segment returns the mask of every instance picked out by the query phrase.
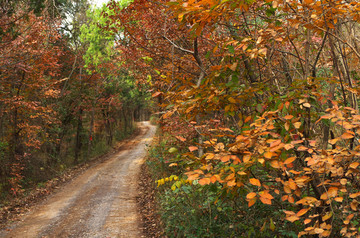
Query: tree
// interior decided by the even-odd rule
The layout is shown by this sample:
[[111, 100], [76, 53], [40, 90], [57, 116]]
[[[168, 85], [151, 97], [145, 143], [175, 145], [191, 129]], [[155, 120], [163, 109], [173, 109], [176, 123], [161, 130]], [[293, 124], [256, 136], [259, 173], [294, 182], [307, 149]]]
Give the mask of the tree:
[[[357, 96], [358, 92], [356, 68], [359, 60], [356, 39], [359, 19], [356, 10], [360, 3], [337, 1], [207, 1], [139, 1], [122, 10], [113, 2], [108, 6], [116, 12], [110, 24], [119, 24], [124, 30], [124, 36], [119, 46], [125, 54], [127, 67], [147, 74], [137, 75], [140, 79], [150, 74], [156, 91], [153, 96], [162, 98], [160, 102], [167, 112], [161, 118], [175, 121], [174, 113], [179, 114], [181, 119], [193, 125], [200, 136], [194, 143], [194, 138], [176, 137], [181, 143], [188, 143], [189, 151], [174, 160], [175, 164], [181, 164], [188, 179], [197, 180], [200, 185], [221, 184], [223, 189], [240, 199], [247, 199], [249, 208], [260, 203], [270, 205], [276, 210], [284, 210], [283, 214], [271, 219], [272, 226], [267, 228], [271, 234], [278, 234], [272, 222], [276, 219], [277, 227], [290, 227], [297, 230], [299, 235], [335, 236], [356, 236], [359, 222], [356, 211], [358, 202], [357, 169], [358, 165], [357, 119], [358, 115]], [[263, 217], [261, 225], [270, 222], [267, 217]]]

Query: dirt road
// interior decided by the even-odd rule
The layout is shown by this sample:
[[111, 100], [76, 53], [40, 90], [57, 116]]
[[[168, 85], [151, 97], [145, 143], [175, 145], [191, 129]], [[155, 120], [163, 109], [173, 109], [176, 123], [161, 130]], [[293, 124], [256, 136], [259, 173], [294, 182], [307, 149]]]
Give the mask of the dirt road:
[[41, 204], [35, 207], [22, 221], [15, 224], [6, 231], [0, 231], [0, 237], [23, 238], [37, 237], [41, 238], [60, 237], [89, 238], [138, 237], [142, 236], [139, 226], [139, 220], [136, 208], [136, 197], [137, 177], [146, 152], [145, 147], [150, 143], [155, 131], [155, 127], [146, 122], [141, 123], [144, 131], [148, 128], [146, 134], [142, 133], [136, 138], [137, 144], [131, 149], [122, 151], [105, 161], [91, 168], [58, 191]]

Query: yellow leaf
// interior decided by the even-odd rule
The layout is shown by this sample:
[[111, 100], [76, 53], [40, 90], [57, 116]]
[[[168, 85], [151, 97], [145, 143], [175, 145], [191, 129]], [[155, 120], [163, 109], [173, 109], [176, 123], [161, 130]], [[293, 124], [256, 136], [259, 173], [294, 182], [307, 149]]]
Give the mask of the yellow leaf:
[[253, 185], [255, 186], [259, 186], [260, 188], [261, 184], [260, 181], [258, 179], [252, 178], [248, 181]]
[[270, 230], [274, 231], [276, 227], [275, 226], [274, 222], [273, 221], [271, 217], [270, 220], [270, 228], [269, 226]]
[[296, 129], [299, 129], [301, 126], [301, 122], [297, 122], [293, 123], [293, 124]]
[[307, 108], [310, 108], [312, 106], [308, 103], [304, 103], [303, 106]]
[[328, 212], [327, 214], [322, 217], [322, 221], [325, 221], [332, 217], [332, 212]]

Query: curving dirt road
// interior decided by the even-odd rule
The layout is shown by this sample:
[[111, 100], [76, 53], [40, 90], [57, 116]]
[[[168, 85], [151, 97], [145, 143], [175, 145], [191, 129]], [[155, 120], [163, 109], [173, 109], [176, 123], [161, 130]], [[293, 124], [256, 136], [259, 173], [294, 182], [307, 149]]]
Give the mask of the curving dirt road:
[[36, 207], [21, 221], [6, 230], [0, 231], [0, 237], [23, 238], [52, 238], [69, 237], [84, 238], [143, 237], [139, 228], [139, 221], [136, 206], [136, 197], [137, 177], [146, 152], [145, 147], [150, 143], [155, 131], [155, 126], [150, 125], [148, 122], [142, 122], [142, 130], [147, 132], [142, 134], [136, 138], [137, 144], [131, 149], [122, 151], [105, 161], [89, 169], [70, 183], [66, 185], [44, 202]]

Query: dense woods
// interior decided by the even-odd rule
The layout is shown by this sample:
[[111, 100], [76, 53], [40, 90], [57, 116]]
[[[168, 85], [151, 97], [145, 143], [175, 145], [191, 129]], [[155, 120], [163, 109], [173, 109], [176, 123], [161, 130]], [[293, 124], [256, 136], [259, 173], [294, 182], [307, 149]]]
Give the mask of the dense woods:
[[3, 199], [10, 200], [23, 194], [25, 188], [38, 186], [48, 179], [60, 174], [68, 168], [88, 160], [105, 152], [119, 140], [132, 133], [134, 129], [134, 120], [146, 117], [149, 101], [147, 85], [138, 86], [131, 72], [120, 67], [119, 52], [113, 50], [114, 44], [114, 37], [105, 32], [100, 32], [98, 23], [107, 20], [101, 13], [107, 8], [94, 8], [87, 0], [30, 1], [1, 1], [0, 6], [0, 151], [0, 192]]
[[159, 142], [162, 146], [155, 146], [149, 164], [158, 180], [160, 208], [166, 234], [171, 237], [295, 237], [299, 236], [334, 237], [357, 237], [359, 230], [359, 124], [358, 97], [359, 37], [359, 13], [360, 5], [358, 1], [319, 0], [253, 1], [216, 0], [160, 1], [135, 0], [124, 10], [113, 1], [108, 5], [114, 12], [105, 30], [116, 31], [120, 26], [123, 36], [118, 40], [125, 69], [142, 73], [134, 75], [138, 80], [144, 81], [150, 78], [155, 91], [152, 95], [162, 107], [160, 123], [162, 133]]

